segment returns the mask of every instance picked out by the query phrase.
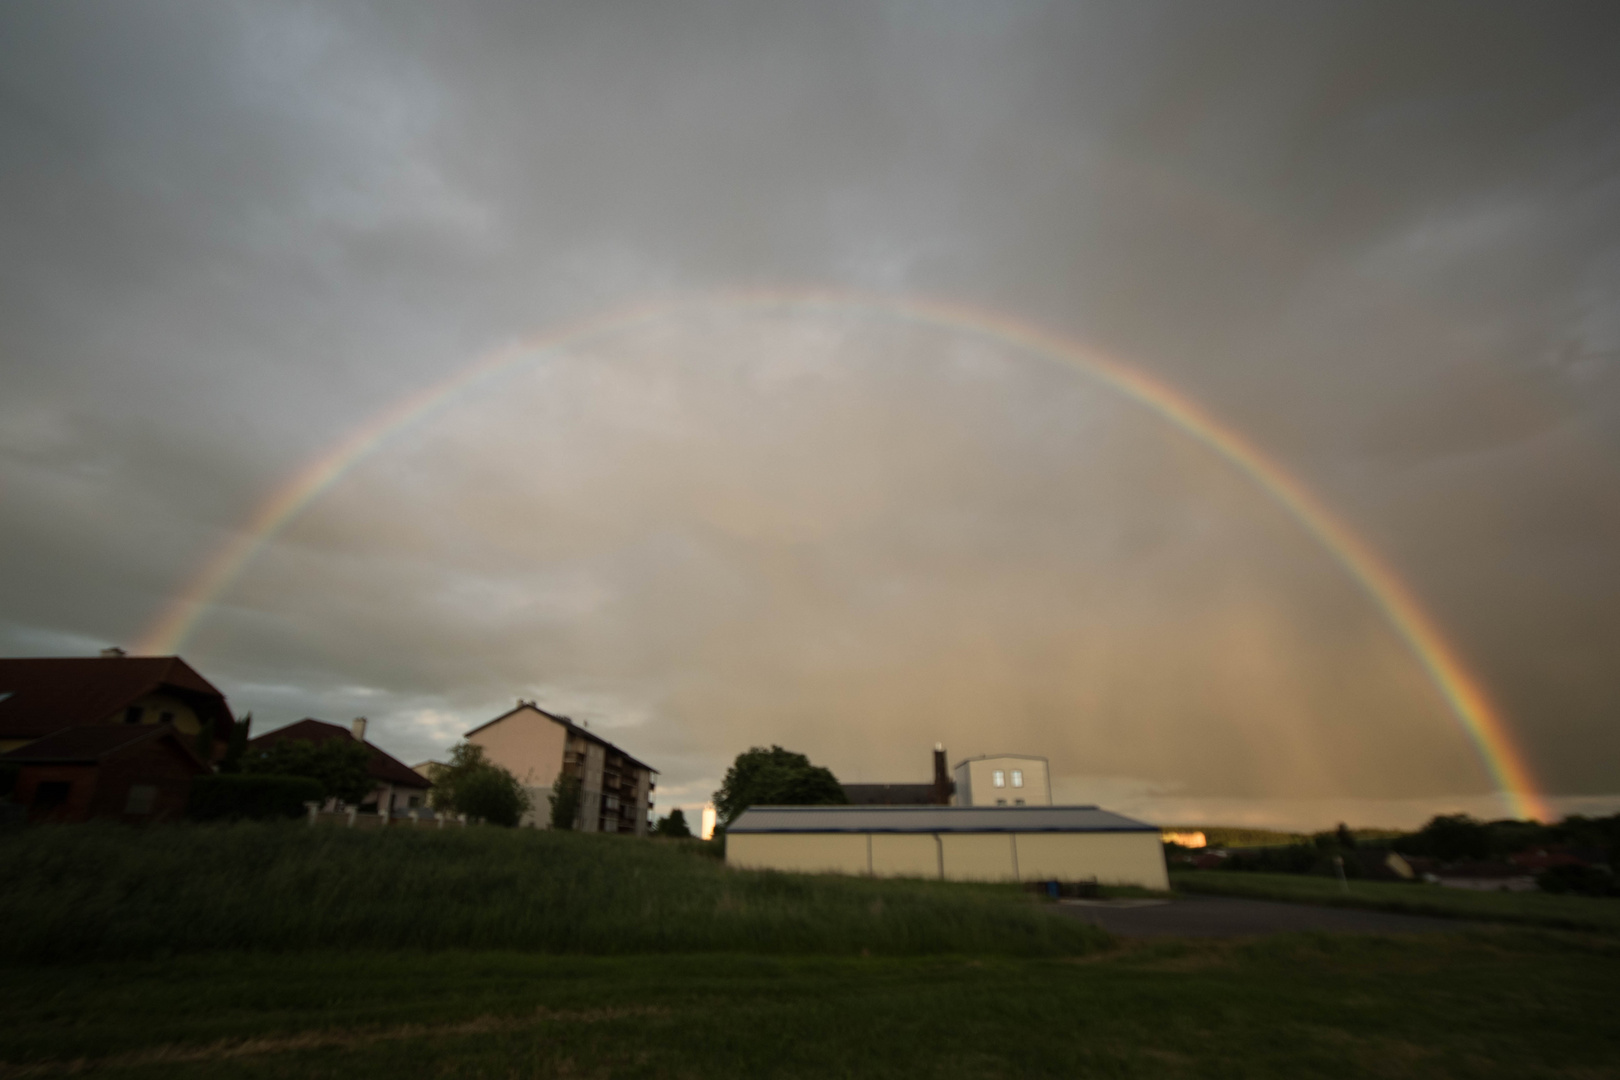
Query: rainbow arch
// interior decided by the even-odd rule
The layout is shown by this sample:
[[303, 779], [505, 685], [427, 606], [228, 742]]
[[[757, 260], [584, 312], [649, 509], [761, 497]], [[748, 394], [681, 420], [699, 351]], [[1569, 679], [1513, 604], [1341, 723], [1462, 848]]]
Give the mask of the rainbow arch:
[[181, 588], [140, 635], [135, 650], [148, 654], [176, 653], [208, 609], [269, 541], [351, 468], [388, 439], [454, 399], [524, 363], [685, 312], [706, 309], [820, 312], [889, 318], [986, 339], [1027, 354], [1067, 364], [1148, 410], [1220, 456], [1274, 499], [1351, 576], [1417, 660], [1476, 749], [1484, 767], [1516, 817], [1552, 820], [1552, 815], [1504, 719], [1485, 690], [1400, 576], [1310, 489], [1248, 439], [1169, 384], [1118, 359], [1024, 321], [964, 304], [825, 291], [753, 290], [663, 301], [618, 309], [498, 348], [447, 378], [404, 397], [367, 420], [275, 488]]

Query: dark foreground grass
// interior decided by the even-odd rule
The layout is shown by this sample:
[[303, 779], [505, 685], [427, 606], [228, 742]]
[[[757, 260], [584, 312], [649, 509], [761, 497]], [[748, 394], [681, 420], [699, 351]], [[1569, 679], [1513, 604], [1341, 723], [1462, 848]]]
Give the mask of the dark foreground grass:
[[1620, 934], [1620, 900], [1529, 892], [1480, 892], [1429, 885], [1350, 880], [1347, 891], [1337, 879], [1324, 877], [1211, 870], [1172, 872], [1171, 881], [1176, 890], [1210, 894], [1373, 909], [1443, 917]]
[[1076, 955], [1095, 950], [1107, 937], [1077, 920], [1057, 918], [1015, 887], [733, 871], [689, 845], [633, 838], [503, 829], [359, 831], [288, 823], [132, 828], [114, 825], [35, 828], [0, 836], [0, 958], [47, 960], [159, 956], [220, 950], [495, 949], [600, 955], [716, 951], [763, 953], [917, 955], [948, 952], [1032, 956]]
[[1506, 929], [1404, 938], [1289, 936], [1251, 941], [1138, 943], [1082, 958], [697, 956], [587, 957], [453, 952], [219, 955], [77, 965], [0, 967], [0, 1078], [55, 1076], [81, 1071], [120, 1077], [541, 1077], [1384, 1077], [1620, 1077], [1620, 1030], [1612, 1010], [1620, 995], [1620, 945], [1611, 938]]

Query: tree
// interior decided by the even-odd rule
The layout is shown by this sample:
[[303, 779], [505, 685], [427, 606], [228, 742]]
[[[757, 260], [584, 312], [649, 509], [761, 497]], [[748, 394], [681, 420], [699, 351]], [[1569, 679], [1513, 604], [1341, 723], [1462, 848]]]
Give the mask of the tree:
[[335, 798], [345, 804], [357, 804], [373, 789], [374, 783], [369, 772], [370, 753], [362, 742], [344, 738], [316, 742], [300, 739], [281, 740], [247, 749], [240, 764], [242, 773], [306, 777], [320, 782], [325, 798]]
[[433, 771], [430, 801], [435, 809], [461, 813], [503, 826], [516, 826], [530, 807], [530, 796], [511, 772], [487, 760], [482, 747], [463, 741], [452, 750], [451, 760]]
[[572, 830], [578, 813], [581, 791], [581, 780], [572, 774], [565, 773], [558, 776], [549, 797], [550, 807], [550, 825], [554, 830]]
[[692, 834], [684, 816], [684, 812], [679, 808], [674, 808], [669, 815], [659, 820], [655, 829], [655, 835], [671, 838], [690, 838]]
[[239, 720], [233, 722], [225, 754], [219, 766], [219, 772], [228, 774], [240, 772], [242, 759], [247, 750], [247, 741], [250, 735], [253, 714], [247, 713]]
[[754, 747], [739, 755], [727, 773], [714, 799], [721, 822], [727, 826], [751, 805], [814, 805], [845, 804], [848, 800], [842, 787], [829, 769], [812, 764], [806, 756], [774, 745], [769, 749]]
[[1400, 838], [1392, 844], [1393, 848], [1402, 853], [1436, 858], [1445, 863], [1466, 859], [1484, 859], [1490, 855], [1490, 840], [1488, 826], [1466, 814], [1436, 816], [1418, 832]]

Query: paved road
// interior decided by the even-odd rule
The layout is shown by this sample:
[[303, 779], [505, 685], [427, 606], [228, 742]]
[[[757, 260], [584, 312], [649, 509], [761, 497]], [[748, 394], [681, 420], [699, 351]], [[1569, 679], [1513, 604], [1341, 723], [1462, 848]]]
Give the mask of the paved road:
[[1340, 908], [1212, 896], [1189, 896], [1167, 901], [1068, 901], [1058, 904], [1060, 912], [1089, 922], [1124, 937], [1157, 936], [1223, 937], [1304, 931], [1388, 934], [1459, 931], [1471, 925], [1462, 921], [1352, 908]]

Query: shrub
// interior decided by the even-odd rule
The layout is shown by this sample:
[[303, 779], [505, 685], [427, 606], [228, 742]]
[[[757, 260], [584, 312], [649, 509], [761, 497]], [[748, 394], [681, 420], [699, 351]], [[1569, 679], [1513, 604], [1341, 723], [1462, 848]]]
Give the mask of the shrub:
[[306, 777], [318, 781], [323, 791], [321, 798], [338, 798], [342, 803], [357, 804], [372, 790], [374, 783], [369, 773], [370, 753], [363, 742], [345, 738], [317, 742], [301, 739], [284, 739], [248, 748], [240, 763], [242, 774]]
[[488, 761], [482, 747], [464, 741], [453, 749], [450, 762], [433, 770], [433, 788], [430, 798], [435, 809], [452, 811], [483, 819], [493, 824], [516, 826], [530, 806], [529, 795], [511, 772]]
[[8, 762], [0, 762], [0, 799], [8, 798], [14, 791], [20, 768], [17, 764]]
[[320, 782], [306, 777], [253, 774], [216, 774], [196, 777], [193, 781], [186, 809], [187, 817], [201, 821], [219, 820], [297, 818], [306, 812], [305, 802], [324, 800], [324, 792]]
[[581, 791], [581, 782], [578, 777], [568, 774], [558, 776], [549, 797], [550, 807], [550, 825], [554, 830], [573, 830], [578, 813]]
[[1591, 896], [1606, 896], [1616, 894], [1616, 884], [1613, 874], [1605, 868], [1586, 865], [1572, 864], [1550, 867], [1536, 876], [1537, 884], [1543, 891], [1551, 893], [1567, 893]]

